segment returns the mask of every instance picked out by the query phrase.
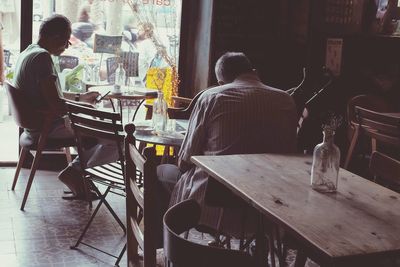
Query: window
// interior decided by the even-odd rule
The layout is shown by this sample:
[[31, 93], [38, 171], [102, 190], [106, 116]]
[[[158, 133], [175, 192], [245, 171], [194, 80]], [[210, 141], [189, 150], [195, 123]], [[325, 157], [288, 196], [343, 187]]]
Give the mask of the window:
[[[181, 0], [56, 0], [52, 1], [44, 0], [34, 0], [33, 7], [33, 41], [37, 40], [40, 25], [43, 19], [55, 13], [62, 14], [69, 18], [72, 24], [72, 32], [70, 40], [72, 44], [60, 57], [54, 59], [60, 73], [60, 79], [66, 90], [76, 91], [83, 90], [82, 86], [94, 83], [106, 84], [113, 83], [116, 64], [123, 62], [129, 79], [126, 80], [128, 85], [142, 83], [148, 87], [169, 91], [164, 93], [168, 97], [172, 94], [178, 80], [177, 74], [179, 58]], [[70, 75], [75, 75], [77, 79], [72, 79]], [[138, 57], [131, 56], [138, 53]]]

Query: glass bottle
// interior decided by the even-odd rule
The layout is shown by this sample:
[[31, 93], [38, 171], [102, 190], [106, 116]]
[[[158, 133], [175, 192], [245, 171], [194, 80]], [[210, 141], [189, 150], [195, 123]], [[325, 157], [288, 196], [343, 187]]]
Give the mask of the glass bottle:
[[112, 93], [121, 93], [121, 87], [125, 85], [126, 73], [123, 67], [122, 63], [119, 63], [118, 67], [115, 72], [115, 79], [114, 92]]
[[311, 187], [315, 190], [321, 192], [334, 192], [337, 190], [338, 176], [340, 160], [340, 151], [338, 147], [334, 144], [334, 136], [335, 132], [330, 129], [324, 129], [323, 134], [323, 142], [319, 144], [314, 148], [313, 157], [313, 161], [311, 173]]
[[162, 91], [158, 91], [158, 96], [155, 100], [153, 104], [152, 122], [153, 124], [154, 130], [157, 132], [162, 132], [166, 130], [167, 120], [167, 104], [165, 100], [164, 99]]

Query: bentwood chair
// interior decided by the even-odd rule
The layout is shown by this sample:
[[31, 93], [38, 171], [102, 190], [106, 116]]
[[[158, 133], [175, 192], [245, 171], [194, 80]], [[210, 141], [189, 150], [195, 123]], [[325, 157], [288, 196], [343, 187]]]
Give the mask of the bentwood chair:
[[24, 131], [19, 138], [19, 143], [21, 147], [21, 150], [12, 186], [12, 190], [14, 190], [19, 176], [20, 171], [23, 165], [27, 155], [31, 152], [36, 152], [34, 157], [20, 210], [24, 210], [25, 206], [36, 171], [39, 166], [40, 160], [43, 152], [49, 150], [64, 149], [67, 159], [67, 163], [71, 162], [71, 157], [69, 147], [74, 147], [76, 143], [74, 138], [63, 139], [47, 138], [52, 124], [59, 115], [46, 111], [41, 111], [34, 108], [29, 100], [29, 98], [23, 90], [16, 88], [7, 82], [5, 82], [5, 87], [8, 95], [8, 99], [14, 121], [20, 128], [29, 129], [40, 129], [40, 133], [39, 138], [34, 139]]
[[[84, 182], [86, 193], [90, 206], [92, 202], [91, 198], [90, 189], [94, 190], [100, 196], [100, 200], [93, 212], [91, 217], [77, 241], [75, 245], [70, 248], [74, 248], [78, 247], [80, 243], [117, 258], [116, 264], [117, 266], [122, 257], [125, 250], [125, 246], [120, 254], [116, 256], [106, 252], [82, 241], [93, 220], [103, 203], [110, 212], [125, 233], [126, 229], [123, 223], [106, 199], [109, 193], [113, 193], [120, 196], [125, 197], [124, 158], [122, 149], [124, 136], [120, 113], [114, 112], [103, 111], [70, 103], [67, 103], [68, 111], [76, 137], [78, 146], [78, 152], [83, 173]], [[89, 157], [91, 156], [86, 152], [89, 148], [85, 142], [89, 138], [94, 138], [98, 140], [106, 140], [115, 145], [115, 149], [118, 150], [118, 161], [96, 166], [88, 166]], [[100, 190], [95, 184], [105, 187], [104, 192], [100, 192]]]
[[374, 151], [371, 156], [369, 168], [371, 172], [374, 176], [374, 180], [378, 183], [395, 191], [400, 193], [400, 161], [392, 158], [384, 154], [377, 151]]
[[[189, 119], [191, 113], [197, 101], [201, 95], [206, 89], [197, 93], [193, 99], [181, 97], [176, 97], [174, 96], [172, 97], [174, 101], [178, 107], [168, 107], [168, 110], [167, 110], [169, 118], [174, 119]], [[146, 119], [151, 119], [152, 117], [152, 105], [146, 104], [145, 105], [146, 109], [147, 107], [146, 115]]]
[[[370, 110], [378, 112], [389, 112], [393, 110], [393, 106], [392, 108], [387, 101], [380, 97], [375, 95], [357, 95], [350, 99], [347, 104], [347, 137], [350, 143], [356, 130], [358, 124], [356, 118], [355, 107], [358, 106]], [[358, 151], [363, 154], [365, 153], [364, 147], [368, 148], [370, 146], [364, 142], [367, 140], [360, 140], [359, 145], [353, 148], [353, 152]]]
[[359, 139], [360, 135], [364, 135], [370, 138], [371, 142], [372, 152], [377, 150], [377, 143], [387, 145], [398, 148], [400, 147], [400, 116], [391, 115], [390, 113], [377, 112], [356, 106], [355, 109], [355, 115], [356, 119], [355, 130], [353, 134], [350, 146], [347, 154], [345, 163], [344, 168], [347, 168], [351, 159], [355, 147]]
[[183, 237], [182, 234], [197, 226], [198, 225], [201, 213], [201, 209], [198, 203], [194, 200], [186, 200], [170, 208], [164, 215], [164, 253], [166, 262], [165, 266], [171, 266], [171, 262], [174, 267], [186, 266], [197, 267], [212, 267], [227, 266], [234, 267], [255, 266], [254, 259], [248, 254], [242, 251], [222, 248], [218, 247], [208, 246], [193, 242]]
[[[157, 185], [156, 162], [155, 147], [149, 147], [145, 148], [142, 155], [136, 147], [136, 141], [134, 136], [135, 126], [132, 124], [128, 124], [124, 127], [127, 134], [125, 141], [126, 167], [126, 208], [127, 230], [127, 244], [128, 266], [135, 266], [139, 259], [138, 249], [141, 248], [143, 252], [144, 267], [151, 267], [156, 266], [156, 248], [161, 247], [157, 239], [162, 233], [157, 229], [162, 229], [162, 225], [157, 223], [157, 216], [156, 189]], [[138, 183], [137, 178], [138, 171], [140, 173], [142, 182]], [[143, 224], [143, 232], [141, 229], [140, 224]]]

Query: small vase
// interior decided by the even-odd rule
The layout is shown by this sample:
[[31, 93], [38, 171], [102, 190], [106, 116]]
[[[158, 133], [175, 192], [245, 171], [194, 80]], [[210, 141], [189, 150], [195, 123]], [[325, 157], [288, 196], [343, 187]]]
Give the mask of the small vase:
[[335, 132], [331, 130], [323, 130], [324, 137], [323, 138], [323, 142], [319, 144], [314, 148], [312, 169], [311, 172], [311, 187], [315, 190], [321, 192], [336, 192], [337, 188], [339, 167], [340, 161], [340, 151], [338, 147], [334, 144], [334, 136]]

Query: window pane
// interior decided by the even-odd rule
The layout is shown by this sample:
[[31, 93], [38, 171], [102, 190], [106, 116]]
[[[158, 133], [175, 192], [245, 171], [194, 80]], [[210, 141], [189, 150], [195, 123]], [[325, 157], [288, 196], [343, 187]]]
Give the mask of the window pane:
[[[174, 75], [177, 71], [179, 56], [181, 0], [56, 0], [52, 1], [44, 0], [34, 0], [33, 17], [33, 39], [37, 40], [40, 24], [43, 19], [55, 13], [62, 14], [69, 18], [72, 24], [71, 45], [59, 58], [55, 58], [54, 61], [59, 70], [62, 84], [66, 81], [66, 90], [79, 91], [92, 84], [111, 84], [115, 82], [115, 70], [121, 62], [127, 77], [126, 81], [127, 85], [140, 84], [163, 90], [167, 88], [172, 95], [172, 84], [176, 84], [177, 79]], [[71, 68], [75, 77], [73, 80], [70, 76]]]
[[[2, 70], [6, 78], [7, 79], [11, 79], [15, 62], [19, 54], [20, 40], [20, 19], [21, 1], [9, 0], [0, 0], [0, 22], [2, 27], [0, 27], [0, 40], [2, 44], [3, 54], [2, 62], [3, 66]], [[0, 87], [0, 131], [2, 136], [0, 143], [0, 162], [15, 162], [18, 158], [18, 129], [13, 120], [8, 105], [7, 96], [5, 90]]]

